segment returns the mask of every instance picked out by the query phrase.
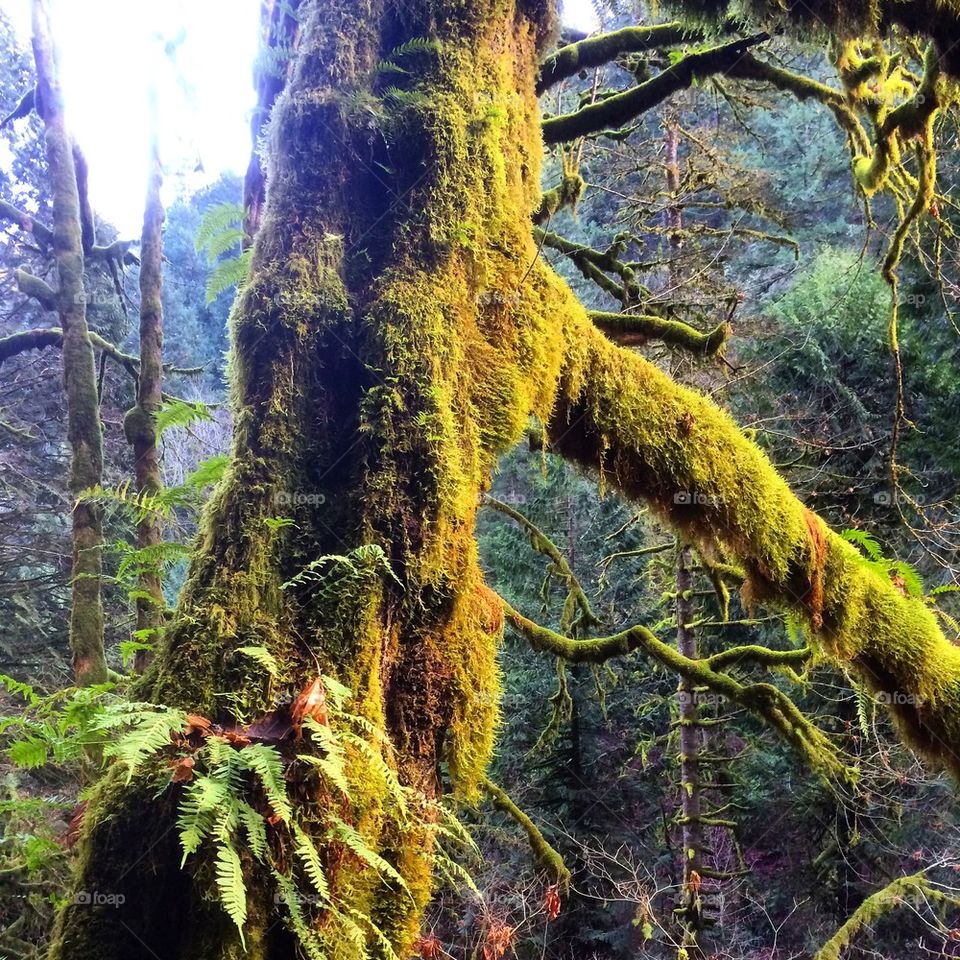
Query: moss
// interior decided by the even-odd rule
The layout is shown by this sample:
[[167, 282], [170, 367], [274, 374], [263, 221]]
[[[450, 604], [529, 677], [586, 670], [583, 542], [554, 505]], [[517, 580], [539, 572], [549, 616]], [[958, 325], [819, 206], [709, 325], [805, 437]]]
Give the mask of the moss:
[[513, 800], [504, 790], [490, 780], [484, 779], [482, 786], [484, 792], [489, 795], [495, 805], [518, 823], [526, 834], [536, 863], [539, 869], [543, 870], [564, 895], [568, 892], [572, 877], [561, 855], [546, 839], [541, 831], [531, 819]]

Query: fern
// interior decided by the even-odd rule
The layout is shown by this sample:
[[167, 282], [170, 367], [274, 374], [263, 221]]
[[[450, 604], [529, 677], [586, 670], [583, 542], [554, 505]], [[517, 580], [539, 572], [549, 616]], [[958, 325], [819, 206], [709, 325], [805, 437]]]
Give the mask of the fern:
[[209, 248], [210, 244], [215, 242], [217, 237], [234, 228], [243, 221], [245, 211], [242, 204], [227, 201], [211, 205], [204, 211], [199, 224], [195, 238], [195, 249], [199, 252]]
[[253, 660], [267, 672], [272, 678], [276, 677], [279, 671], [279, 666], [273, 655], [264, 646], [244, 646], [237, 648], [237, 653], [244, 655]]
[[186, 724], [185, 715], [180, 711], [169, 708], [160, 708], [156, 712], [140, 715], [130, 730], [115, 743], [106, 745], [105, 755], [115, 759], [127, 767], [127, 784], [145, 760], [168, 745], [171, 740], [171, 732], [182, 732]]
[[329, 901], [330, 893], [319, 855], [313, 842], [301, 827], [294, 825], [293, 834], [295, 845], [294, 851], [301, 862], [304, 871], [316, 893], [325, 901]]
[[7, 749], [7, 756], [14, 765], [22, 769], [36, 769], [45, 765], [48, 758], [48, 744], [43, 738], [31, 738], [16, 741]]
[[369, 847], [361, 835], [351, 826], [338, 818], [333, 817], [333, 835], [339, 841], [359, 859], [385, 877], [392, 881], [404, 890], [409, 893], [409, 888], [401, 875], [391, 864]]
[[208, 278], [205, 295], [208, 304], [213, 302], [220, 294], [229, 289], [242, 287], [248, 276], [253, 253], [252, 248], [248, 248], [235, 257], [224, 258], [218, 261]]
[[245, 947], [243, 928], [247, 918], [246, 888], [239, 854], [231, 844], [223, 844], [218, 847], [215, 869], [215, 879], [221, 905], [238, 929], [242, 945]]
[[177, 398], [172, 398], [165, 401], [155, 415], [154, 424], [158, 438], [170, 427], [187, 427], [198, 422], [211, 421], [213, 418], [207, 406], [199, 401], [192, 402]]
[[293, 811], [286, 794], [286, 786], [284, 778], [283, 765], [280, 755], [272, 746], [254, 743], [235, 753], [242, 768], [254, 772], [259, 779], [269, 802], [275, 814], [283, 823], [290, 823], [293, 817]]

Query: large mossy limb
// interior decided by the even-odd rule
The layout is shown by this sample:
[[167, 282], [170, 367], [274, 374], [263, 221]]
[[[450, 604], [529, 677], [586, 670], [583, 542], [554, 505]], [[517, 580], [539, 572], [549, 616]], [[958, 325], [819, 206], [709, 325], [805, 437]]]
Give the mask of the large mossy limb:
[[868, 688], [884, 695], [905, 739], [931, 760], [960, 776], [960, 767], [952, 747], [960, 736], [960, 649], [947, 640], [923, 600], [903, 595], [894, 584], [864, 563], [855, 548], [804, 507], [755, 443], [745, 437], [727, 413], [701, 394], [677, 384], [644, 358], [613, 345], [593, 328], [581, 307], [569, 298], [567, 334], [571, 348], [549, 434], [558, 452], [603, 474], [605, 480], [629, 496], [646, 500], [708, 553], [718, 544], [748, 573], [747, 596], [781, 605], [805, 617], [815, 651], [856, 672]]
[[651, 26], [629, 26], [565, 45], [545, 59], [541, 67], [537, 85], [537, 93], [541, 94], [550, 87], [586, 69], [603, 65], [625, 54], [675, 47], [682, 44], [704, 42], [704, 31], [679, 22], [670, 22]]
[[886, 915], [904, 905], [937, 904], [960, 905], [960, 900], [955, 896], [946, 892], [928, 880], [924, 870], [914, 874], [896, 878], [886, 886], [867, 897], [848, 919], [814, 956], [813, 960], [840, 960], [856, 938], [867, 928]]
[[615, 128], [629, 122], [681, 90], [689, 88], [698, 78], [725, 71], [751, 47], [767, 39], [766, 34], [739, 39], [708, 49], [688, 54], [652, 78], [633, 88], [567, 114], [547, 119], [543, 124], [543, 140], [549, 144], [565, 142], [610, 128]]

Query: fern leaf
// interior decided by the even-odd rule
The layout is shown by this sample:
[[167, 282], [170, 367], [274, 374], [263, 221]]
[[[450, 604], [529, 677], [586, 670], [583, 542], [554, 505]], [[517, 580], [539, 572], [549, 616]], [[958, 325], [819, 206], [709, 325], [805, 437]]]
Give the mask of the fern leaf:
[[14, 741], [7, 750], [7, 756], [14, 765], [22, 769], [37, 769], [46, 763], [48, 755], [48, 744], [45, 740], [37, 738], [26, 739]]
[[211, 303], [222, 293], [228, 289], [241, 287], [247, 278], [252, 260], [252, 248], [247, 248], [239, 256], [220, 259], [208, 277], [206, 288], [206, 303]]
[[215, 880], [221, 904], [227, 914], [236, 926], [245, 950], [243, 929], [247, 916], [246, 889], [239, 855], [234, 847], [228, 843], [218, 846], [215, 868]]
[[276, 677], [278, 673], [279, 667], [277, 661], [267, 648], [262, 646], [244, 646], [237, 648], [237, 652], [253, 660], [265, 670], [272, 677]]
[[409, 889], [404, 879], [394, 867], [376, 852], [371, 849], [363, 838], [354, 828], [337, 818], [333, 818], [333, 835], [359, 859], [365, 863], [409, 893]]
[[251, 744], [234, 753], [244, 768], [256, 774], [260, 781], [271, 807], [276, 815], [285, 823], [290, 823], [293, 817], [293, 810], [287, 797], [282, 758], [276, 749], [266, 744]]
[[298, 826], [294, 825], [293, 834], [296, 845], [295, 852], [303, 867], [304, 872], [315, 890], [325, 901], [329, 901], [329, 888], [320, 859], [319, 854], [312, 840], [306, 832]]

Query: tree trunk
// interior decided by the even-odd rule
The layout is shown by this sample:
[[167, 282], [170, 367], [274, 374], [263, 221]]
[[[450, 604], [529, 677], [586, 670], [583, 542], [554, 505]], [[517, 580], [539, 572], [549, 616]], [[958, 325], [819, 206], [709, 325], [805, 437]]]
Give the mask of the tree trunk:
[[[305, 4], [297, 67], [274, 109], [266, 204], [250, 276], [232, 316], [235, 435], [232, 466], [210, 503], [175, 621], [147, 677], [152, 698], [221, 720], [249, 719], [275, 706], [263, 676], [236, 650], [251, 645], [266, 647], [279, 664], [279, 684], [294, 692], [316, 676], [316, 664], [354, 690], [352, 709], [390, 734], [385, 757], [405, 783], [428, 797], [437, 796], [442, 745], [456, 790], [471, 795], [490, 755], [498, 697], [495, 649], [500, 613], [483, 586], [473, 537], [477, 501], [497, 458], [521, 437], [531, 411], [548, 418], [562, 349], [547, 301], [556, 301], [557, 282], [538, 269], [529, 216], [540, 200], [539, 109], [534, 91], [538, 54], [549, 29], [546, 3], [402, 4], [324, 1]], [[61, 913], [52, 957], [107, 960], [150, 951], [159, 958], [241, 956], [240, 940], [208, 893], [209, 875], [181, 873], [175, 835], [168, 832], [175, 803], [143, 775], [124, 787], [121, 776], [108, 776], [88, 805], [82, 839], [80, 889], [120, 894], [125, 905], [105, 912], [70, 905]], [[368, 841], [402, 873], [413, 896], [387, 886], [350, 861], [340, 864], [333, 894], [376, 921], [401, 956], [410, 948], [432, 886], [429, 840], [395, 842], [375, 786], [365, 783], [355, 819]], [[280, 589], [307, 564], [329, 554], [360, 560], [363, 545], [380, 546], [392, 575], [361, 577], [340, 592]], [[289, 958], [292, 949], [271, 887], [251, 883], [246, 955]], [[396, 94], [397, 75], [375, 69], [393, 51], [422, 36], [431, 43], [416, 55], [415, 82]], [[360, 956], [337, 922], [320, 930], [330, 957]], [[297, 523], [277, 531], [263, 522], [282, 513]]]
[[[476, 503], [499, 456], [521, 437], [531, 412], [546, 423], [559, 450], [607, 473], [627, 494], [648, 496], [698, 544], [715, 536], [748, 567], [757, 592], [785, 599], [805, 612], [824, 649], [862, 670], [872, 664], [920, 691], [960, 675], [960, 650], [941, 668], [928, 661], [950, 648], [926, 611], [856, 564], [849, 548], [802, 508], [762, 454], [707, 400], [674, 384], [652, 365], [604, 340], [562, 282], [539, 260], [529, 221], [540, 202], [541, 136], [534, 81], [552, 10], [546, 0], [403, 0], [310, 0], [301, 4], [302, 24], [294, 70], [273, 111], [266, 203], [249, 276], [231, 315], [235, 439], [231, 466], [207, 509], [177, 615], [144, 682], [144, 695], [220, 721], [248, 723], [325, 672], [353, 689], [352, 710], [386, 733], [382, 758], [424, 802], [440, 793], [439, 766], [445, 757], [455, 791], [472, 796], [492, 749], [498, 691], [495, 651], [502, 606], [483, 585], [474, 540]], [[211, 895], [210, 868], [179, 865], [180, 853], [172, 827], [177, 795], [144, 772], [125, 785], [121, 771], [111, 771], [89, 800], [81, 836], [78, 889], [122, 895], [122, 906], [104, 909], [68, 905], [59, 916], [52, 959], [291, 957], [295, 949], [272, 883], [252, 865], [245, 947]], [[410, 951], [431, 886], [432, 847], [428, 825], [402, 835], [385, 812], [385, 787], [353, 782], [353, 823], [406, 880], [409, 895], [348, 856], [338, 860], [331, 899], [374, 921], [401, 957]], [[351, 960], [365, 955], [336, 916], [324, 914], [315, 927], [329, 958]], [[334, 805], [291, 784], [306, 829], [317, 829]], [[343, 574], [323, 577], [320, 590], [284, 584], [320, 558]], [[674, 492], [712, 487], [722, 506], [675, 504]], [[265, 647], [278, 667], [272, 679], [240, 652]], [[957, 697], [952, 695], [943, 717], [957, 727]], [[908, 662], [898, 654], [906, 643], [919, 654]], [[392, 56], [406, 72], [384, 68]], [[271, 523], [280, 513], [295, 525]]]
[[[701, 731], [697, 701], [698, 691], [696, 682], [682, 677], [678, 685], [681, 806], [680, 819], [682, 830], [683, 883], [678, 914], [684, 926], [683, 944], [692, 960], [702, 960], [704, 953], [699, 939], [704, 925], [701, 883], [704, 872], [700, 753]], [[677, 644], [679, 653], [691, 659], [699, 659], [698, 640], [689, 625], [694, 619], [692, 560], [690, 547], [682, 544], [678, 550], [676, 584]]]
[[[47, 163], [53, 201], [53, 245], [59, 284], [55, 300], [62, 330], [62, 355], [71, 459], [69, 486], [74, 496], [101, 483], [103, 465], [102, 436], [94, 357], [86, 320], [83, 274], [84, 262], [80, 201], [73, 145], [64, 123], [63, 102], [45, 0], [32, 0], [33, 46], [37, 72], [37, 106], [45, 128]], [[104, 682], [107, 676], [103, 644], [103, 614], [101, 600], [102, 546], [103, 541], [101, 510], [89, 502], [76, 502], [72, 516], [72, 600], [70, 622], [70, 643], [76, 682], [80, 685]]]
[[[140, 289], [140, 361], [136, 404], [125, 416], [124, 428], [127, 439], [133, 448], [135, 486], [138, 494], [156, 494], [162, 487], [155, 421], [155, 417], [162, 404], [162, 378], [163, 319], [161, 297], [162, 275], [162, 245], [164, 212], [160, 195], [162, 176], [158, 143], [154, 141], [151, 148], [151, 161], [141, 240], [139, 285]], [[138, 640], [156, 643], [165, 605], [158, 559], [143, 554], [136, 608], [136, 627]], [[147, 551], [161, 543], [160, 525], [155, 514], [146, 512], [137, 525], [137, 550]], [[138, 650], [135, 659], [135, 668], [141, 672], [149, 661], [148, 650]]]

